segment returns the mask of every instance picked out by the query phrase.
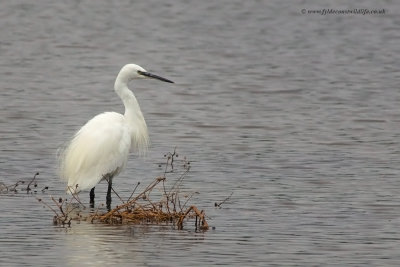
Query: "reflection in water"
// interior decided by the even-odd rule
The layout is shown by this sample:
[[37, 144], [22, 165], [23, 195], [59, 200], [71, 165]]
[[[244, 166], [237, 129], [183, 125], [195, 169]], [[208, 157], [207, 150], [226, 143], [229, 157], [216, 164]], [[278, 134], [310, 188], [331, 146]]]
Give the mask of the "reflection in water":
[[132, 242], [135, 238], [132, 230], [131, 232], [129, 227], [125, 228], [108, 226], [96, 225], [85, 223], [81, 223], [67, 230], [64, 236], [64, 242], [65, 250], [69, 253], [65, 255], [65, 260], [70, 266], [83, 265], [92, 265], [115, 264], [126, 262], [126, 259], [130, 259], [136, 264], [141, 265], [145, 265], [145, 258], [140, 243]]
[[168, 262], [170, 256], [172, 261], [176, 261], [173, 257], [178, 257], [178, 255], [171, 253], [164, 254], [164, 250], [169, 248], [184, 253], [199, 245], [204, 238], [203, 234], [198, 234], [182, 231], [171, 231], [171, 228], [167, 226], [115, 226], [95, 225], [86, 223], [82, 223], [67, 230], [64, 239], [65, 250], [69, 252], [65, 260], [71, 265], [84, 264], [92, 265], [95, 264], [121, 264], [129, 262], [138, 266], [142, 266], [149, 262], [148, 257], [151, 257], [151, 262], [157, 265], [165, 265], [164, 261]]

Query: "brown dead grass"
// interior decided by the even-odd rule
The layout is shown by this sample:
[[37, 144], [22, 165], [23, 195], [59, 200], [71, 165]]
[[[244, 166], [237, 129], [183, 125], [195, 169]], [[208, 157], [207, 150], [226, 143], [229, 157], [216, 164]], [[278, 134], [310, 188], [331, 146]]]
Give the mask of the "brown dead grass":
[[[82, 210], [86, 206], [82, 204], [77, 195], [73, 196], [71, 201], [60, 199], [57, 200], [51, 196], [54, 205], [45, 204], [42, 199], [37, 199], [55, 213], [53, 220], [54, 224], [64, 226], [71, 226], [71, 222], [76, 221], [85, 220], [92, 223], [117, 224], [172, 224], [178, 229], [183, 229], [185, 222], [189, 220], [195, 220], [195, 229], [205, 231], [209, 228], [206, 218], [205, 212], [192, 205], [188, 205], [189, 201], [195, 193], [185, 194], [181, 189], [183, 181], [190, 169], [190, 163], [186, 158], [180, 159], [176, 151], [172, 152], [165, 155], [166, 162], [159, 164], [159, 168], [164, 165], [164, 170], [163, 174], [155, 179], [143, 190], [135, 194], [138, 184], [133, 191], [130, 198], [126, 201], [122, 200], [117, 193], [113, 190], [122, 203], [110, 210], [105, 212], [99, 206], [96, 211], [84, 216]], [[173, 184], [168, 189], [167, 176], [169, 181], [173, 181]], [[71, 207], [71, 202], [76, 205]]]

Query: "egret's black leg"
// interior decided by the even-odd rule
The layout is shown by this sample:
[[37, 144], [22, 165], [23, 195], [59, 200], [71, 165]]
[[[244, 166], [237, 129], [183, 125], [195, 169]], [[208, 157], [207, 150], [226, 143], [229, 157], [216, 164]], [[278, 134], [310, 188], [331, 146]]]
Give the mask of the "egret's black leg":
[[110, 177], [107, 179], [108, 183], [108, 188], [107, 192], [106, 201], [107, 209], [110, 210], [111, 210], [111, 202], [112, 198], [111, 198], [112, 182], [112, 177]]
[[90, 192], [90, 207], [93, 208], [94, 208], [95, 191], [95, 187], [93, 187]]

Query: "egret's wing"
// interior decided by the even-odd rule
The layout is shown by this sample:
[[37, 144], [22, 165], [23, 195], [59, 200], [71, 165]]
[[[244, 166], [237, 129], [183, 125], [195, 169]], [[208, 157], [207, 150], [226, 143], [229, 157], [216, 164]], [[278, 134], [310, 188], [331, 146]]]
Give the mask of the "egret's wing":
[[68, 181], [68, 187], [74, 192], [78, 192], [81, 190], [90, 189], [100, 182], [104, 175], [111, 173], [116, 174], [122, 170], [126, 163], [131, 145], [131, 136], [123, 115], [112, 112], [106, 112], [98, 115], [85, 124], [76, 134], [62, 154], [60, 167], [61, 176]]

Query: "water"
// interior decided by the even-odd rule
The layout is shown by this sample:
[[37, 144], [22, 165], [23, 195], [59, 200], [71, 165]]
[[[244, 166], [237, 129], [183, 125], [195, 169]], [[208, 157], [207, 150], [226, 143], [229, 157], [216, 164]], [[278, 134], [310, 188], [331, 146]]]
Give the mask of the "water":
[[[400, 89], [399, 5], [393, 2], [355, 1], [350, 5], [345, 1], [334, 1], [324, 7], [319, 1], [304, 1], [300, 4], [278, 1], [143, 1], [70, 1], [66, 3], [50, 1], [34, 2], [20, 0], [2, 2], [0, 12], [0, 50], [2, 57], [0, 64], [0, 181], [10, 185], [21, 179], [28, 180], [39, 170], [39, 187], [49, 185], [49, 191], [35, 195], [46, 200], [50, 195], [62, 196], [65, 184], [56, 177], [56, 149], [90, 118], [103, 111], [124, 111], [112, 87], [117, 73], [124, 64], [134, 62], [177, 83], [173, 86], [154, 81], [138, 81], [131, 85], [138, 98], [149, 127], [152, 148], [145, 159], [132, 155], [127, 168], [115, 181], [115, 188], [126, 199], [137, 181], [150, 181], [160, 173], [157, 163], [163, 160], [163, 155], [175, 147], [192, 161], [192, 170], [185, 183], [185, 190], [197, 193], [192, 203], [205, 210], [214, 229], [204, 233], [194, 231], [192, 225], [186, 225], [184, 231], [154, 226], [106, 226], [81, 223], [66, 229], [52, 226], [52, 213], [37, 202], [34, 197], [24, 193], [0, 195], [0, 266], [59, 266], [112, 264], [144, 266], [211, 266], [219, 264], [241, 266], [316, 266], [320, 265], [359, 266], [398, 266], [400, 262], [398, 248], [400, 244], [399, 191]], [[302, 15], [301, 9], [337, 8], [385, 8], [385, 15]], [[233, 192], [232, 198], [219, 209], [214, 208], [214, 202], [222, 200]], [[104, 199], [105, 184], [97, 187], [98, 202]]]

